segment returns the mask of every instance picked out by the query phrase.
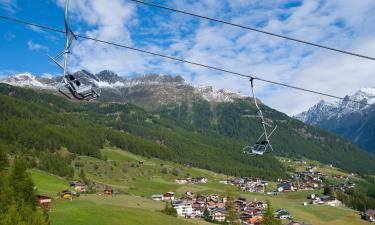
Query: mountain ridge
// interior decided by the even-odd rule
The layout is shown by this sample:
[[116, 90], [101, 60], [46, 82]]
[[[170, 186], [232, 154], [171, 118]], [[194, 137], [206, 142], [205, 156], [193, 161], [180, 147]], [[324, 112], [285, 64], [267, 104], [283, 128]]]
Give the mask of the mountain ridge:
[[[89, 73], [88, 71], [79, 71], [73, 74], [84, 84], [88, 84], [102, 89], [102, 96], [98, 101], [111, 102], [122, 102], [127, 103], [128, 96], [133, 97], [139, 95], [138, 101], [142, 102], [141, 95], [156, 95], [159, 104], [175, 101], [182, 101], [187, 98], [202, 98], [209, 101], [220, 102], [230, 102], [237, 99], [248, 97], [238, 92], [230, 91], [226, 89], [216, 89], [211, 86], [195, 86], [187, 82], [184, 78], [179, 75], [175, 76], [152, 74], [147, 74], [129, 79], [124, 78], [109, 70], [104, 70], [96, 74]], [[29, 73], [20, 73], [0, 79], [0, 83], [5, 83], [16, 86], [38, 89], [55, 90], [62, 85], [61, 81], [62, 77], [43, 77], [35, 76]], [[176, 99], [171, 99], [163, 89], [172, 93]], [[137, 104], [136, 100], [129, 103]], [[98, 80], [91, 78], [96, 76]], [[165, 99], [162, 97], [168, 97]], [[142, 106], [145, 104], [139, 104]]]
[[[306, 123], [340, 135], [352, 141], [370, 152], [375, 153], [375, 143], [374, 145], [375, 129], [373, 125], [375, 122], [375, 87], [371, 88], [362, 88], [350, 96], [348, 95], [342, 100], [334, 103], [328, 102], [322, 100], [310, 108], [308, 110], [294, 116], [294, 118]], [[353, 102], [348, 100], [354, 100], [365, 104]]]

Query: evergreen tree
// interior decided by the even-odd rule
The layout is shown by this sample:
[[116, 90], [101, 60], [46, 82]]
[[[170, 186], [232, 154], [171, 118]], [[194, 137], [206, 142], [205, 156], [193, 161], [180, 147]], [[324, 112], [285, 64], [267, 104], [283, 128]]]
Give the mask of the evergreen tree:
[[235, 201], [232, 193], [230, 192], [228, 192], [227, 197], [227, 201], [225, 206], [226, 208], [227, 213], [226, 218], [226, 223], [234, 225], [238, 225], [242, 224], [240, 222], [239, 214], [237, 208], [235, 204]]
[[85, 185], [89, 185], [89, 180], [88, 180], [84, 171], [83, 168], [81, 168], [79, 176], [82, 180], [82, 181]]
[[323, 191], [324, 195], [333, 195], [333, 193], [332, 188], [328, 185], [327, 184], [324, 188], [324, 193]]
[[33, 209], [35, 209], [37, 205], [36, 193], [35, 192], [34, 185], [32, 181], [31, 177], [27, 172], [26, 163], [22, 157], [16, 156], [14, 160], [13, 164], [9, 172], [8, 178], [8, 182], [11, 193], [10, 194], [13, 201], [20, 205], [26, 204], [24, 205], [30, 207]]
[[177, 217], [177, 212], [175, 208], [174, 208], [170, 202], [166, 202], [165, 208], [161, 211], [165, 214], [172, 216]]
[[4, 170], [7, 166], [8, 168], [9, 163], [8, 165], [8, 160], [7, 155], [5, 149], [1, 144], [0, 147], [0, 172]]
[[16, 156], [9, 171], [4, 171], [5, 177], [8, 179], [1, 179], [0, 186], [1, 184], [0, 193], [0, 225], [47, 225], [49, 224], [48, 220], [41, 211], [37, 210], [37, 201], [33, 183], [30, 176], [27, 172], [26, 162], [19, 156]]
[[203, 212], [203, 219], [207, 221], [211, 221], [210, 213], [206, 205]]
[[262, 225], [282, 225], [281, 221], [274, 217], [273, 213], [273, 209], [269, 200], [267, 200], [267, 208], [265, 213], [263, 219]]

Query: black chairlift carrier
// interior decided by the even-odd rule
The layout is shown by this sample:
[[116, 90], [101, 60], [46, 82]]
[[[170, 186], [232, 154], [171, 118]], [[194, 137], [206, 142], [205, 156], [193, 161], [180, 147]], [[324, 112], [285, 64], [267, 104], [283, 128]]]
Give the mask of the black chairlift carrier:
[[[273, 149], [270, 143], [270, 138], [273, 134], [276, 129], [277, 129], [277, 125], [275, 125], [271, 131], [272, 132], [268, 132], [267, 127], [272, 127], [271, 125], [265, 122], [265, 119], [261, 110], [259, 106], [258, 107], [257, 99], [255, 95], [254, 86], [254, 80], [253, 76], [250, 80], [252, 93], [254, 102], [257, 109], [257, 117], [260, 118], [263, 130], [263, 132], [259, 137], [256, 142], [253, 146], [247, 146], [243, 148], [243, 153], [254, 156], [257, 155], [262, 155], [267, 152], [272, 151], [273, 151]], [[266, 150], [271, 149], [268, 151]]]
[[[69, 98], [74, 98], [80, 100], [86, 100], [88, 101], [93, 100], [99, 97], [101, 92], [99, 88], [94, 87], [90, 85], [83, 85], [76, 77], [69, 73], [67, 69], [68, 63], [68, 57], [73, 40], [78, 38], [74, 34], [69, 28], [68, 19], [68, 10], [69, 0], [66, 0], [65, 9], [65, 23], [66, 41], [66, 45], [64, 50], [55, 57], [49, 57], [52, 61], [58, 65], [64, 72], [63, 77], [63, 84], [65, 85], [59, 88], [59, 92]], [[57, 61], [64, 55], [63, 66]]]

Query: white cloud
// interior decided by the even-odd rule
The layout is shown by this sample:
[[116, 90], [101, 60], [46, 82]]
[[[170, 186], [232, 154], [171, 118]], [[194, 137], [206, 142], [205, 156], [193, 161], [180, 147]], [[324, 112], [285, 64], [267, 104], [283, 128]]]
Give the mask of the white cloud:
[[[152, 17], [148, 18], [138, 14], [135, 5], [123, 0], [114, 0], [110, 2], [103, 0], [72, 1], [71, 10], [74, 21], [81, 21], [89, 27], [85, 35], [136, 47], [141, 44], [141, 48], [246, 74], [254, 75], [267, 79], [330, 93], [335, 95], [344, 96], [362, 87], [375, 86], [374, 74], [375, 66], [373, 62], [323, 50], [265, 35], [192, 18], [188, 16], [157, 10]], [[327, 0], [323, 1], [303, 0], [300, 5], [288, 8], [278, 7], [286, 2], [279, 0], [266, 1], [256, 0], [221, 1], [209, 0], [196, 1], [189, 0], [183, 0], [163, 3], [177, 8], [242, 24], [322, 44], [370, 55], [375, 51], [375, 44], [372, 38], [375, 34], [372, 24], [375, 19], [375, 2], [371, 0], [360, 0], [353, 4], [340, 0]], [[185, 76], [188, 81], [198, 85], [212, 85], [218, 88], [225, 88], [250, 94], [247, 79], [242, 78], [168, 60], [148, 56], [127, 50], [121, 49], [90, 41], [80, 41], [73, 50], [72, 69], [86, 69], [96, 72], [103, 69], [110, 69], [124, 76], [128, 76], [150, 72]], [[292, 115], [303, 110], [323, 97], [256, 82], [257, 91], [261, 99], [270, 106]], [[141, 41], [135, 39], [135, 32], [139, 32], [150, 38]], [[149, 21], [153, 26], [142, 27], [141, 21]], [[64, 1], [58, 0], [62, 7]], [[161, 37], [155, 37], [156, 33]]]
[[40, 50], [45, 51], [49, 51], [49, 48], [46, 46], [39, 44], [35, 43], [31, 40], [30, 39], [27, 43], [29, 50], [36, 51]]
[[15, 13], [18, 9], [17, 1], [15, 0], [0, 0], [0, 8], [10, 13]]

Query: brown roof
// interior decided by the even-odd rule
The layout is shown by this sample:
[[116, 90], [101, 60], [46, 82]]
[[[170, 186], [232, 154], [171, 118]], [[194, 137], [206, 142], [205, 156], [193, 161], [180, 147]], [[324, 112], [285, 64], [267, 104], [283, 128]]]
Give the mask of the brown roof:
[[375, 217], [375, 210], [370, 209], [366, 211], [366, 215], [368, 215], [374, 217]]

